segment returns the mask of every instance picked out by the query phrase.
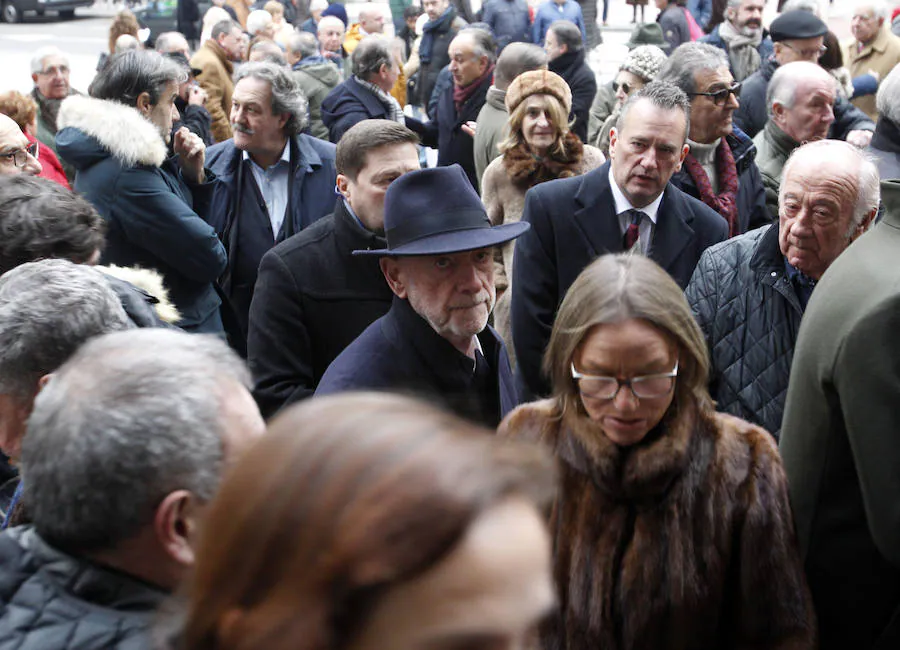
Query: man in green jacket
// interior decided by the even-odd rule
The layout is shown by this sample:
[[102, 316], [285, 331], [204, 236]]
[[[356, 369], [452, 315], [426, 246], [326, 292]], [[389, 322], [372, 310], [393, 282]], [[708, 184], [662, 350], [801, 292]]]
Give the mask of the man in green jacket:
[[[887, 213], [882, 222], [860, 237], [829, 268], [813, 294], [801, 325], [792, 368], [780, 446], [789, 483], [800, 547], [818, 619], [820, 650], [900, 648], [900, 436], [900, 345], [897, 334], [900, 329], [900, 267], [895, 263], [900, 251], [900, 181], [884, 181], [880, 188]], [[877, 183], [877, 173], [868, 173], [859, 186]]]

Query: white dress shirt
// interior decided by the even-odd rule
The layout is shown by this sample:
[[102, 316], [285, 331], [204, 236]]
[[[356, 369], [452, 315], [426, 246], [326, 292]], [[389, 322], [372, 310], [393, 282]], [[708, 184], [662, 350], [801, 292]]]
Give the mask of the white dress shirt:
[[635, 209], [643, 213], [646, 218], [642, 218], [639, 227], [639, 241], [640, 252], [645, 255], [649, 253], [653, 234], [657, 221], [659, 208], [662, 200], [663, 192], [650, 204], [642, 208], [635, 208], [625, 196], [617, 184], [613, 176], [612, 166], [609, 168], [609, 183], [614, 197], [615, 209], [623, 238], [631, 221], [631, 216], [627, 211]]
[[288, 201], [290, 170], [290, 140], [288, 140], [283, 150], [280, 160], [265, 170], [253, 161], [245, 150], [242, 155], [244, 160], [250, 160], [250, 165], [255, 181], [265, 203], [272, 229], [274, 241], [277, 239], [285, 217]]

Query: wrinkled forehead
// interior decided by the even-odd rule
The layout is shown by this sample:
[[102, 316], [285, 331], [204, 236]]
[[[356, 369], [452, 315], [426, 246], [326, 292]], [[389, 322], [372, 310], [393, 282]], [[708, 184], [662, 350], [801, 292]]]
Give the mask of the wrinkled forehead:
[[816, 150], [803, 153], [790, 162], [784, 170], [783, 181], [785, 192], [808, 196], [813, 199], [829, 197], [841, 204], [843, 209], [852, 210], [857, 201], [860, 161], [845, 151], [838, 149], [830, 151], [826, 149], [818, 148]]
[[41, 68], [43, 72], [51, 68], [58, 67], [68, 67], [69, 63], [67, 57], [57, 54], [51, 54], [43, 58]]
[[16, 123], [6, 115], [0, 114], [0, 153], [7, 153], [10, 151], [20, 149], [28, 144], [27, 138]]

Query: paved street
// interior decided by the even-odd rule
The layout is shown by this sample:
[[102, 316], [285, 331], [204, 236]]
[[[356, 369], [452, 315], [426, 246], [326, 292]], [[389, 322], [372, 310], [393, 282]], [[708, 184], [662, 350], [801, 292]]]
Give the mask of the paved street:
[[[59, 21], [55, 15], [38, 16], [28, 15], [23, 23], [13, 25], [0, 23], [0, 90], [10, 89], [31, 90], [30, 67], [31, 53], [39, 47], [53, 43], [70, 54], [72, 67], [71, 84], [77, 89], [85, 91], [93, 77], [100, 52], [106, 50], [108, 24], [117, 9], [104, 3], [89, 9], [78, 9], [74, 21]], [[631, 30], [631, 8], [625, 4], [625, 0], [611, 0], [608, 27], [602, 29], [604, 43], [591, 52], [590, 63], [602, 80], [613, 76], [627, 51], [625, 44]], [[852, 3], [847, 0], [837, 0], [836, 4], [829, 8], [829, 24], [841, 39], [849, 37], [849, 22]], [[775, 17], [776, 0], [768, 0], [766, 23]], [[646, 10], [646, 20], [654, 20], [658, 11], [649, 5]]]

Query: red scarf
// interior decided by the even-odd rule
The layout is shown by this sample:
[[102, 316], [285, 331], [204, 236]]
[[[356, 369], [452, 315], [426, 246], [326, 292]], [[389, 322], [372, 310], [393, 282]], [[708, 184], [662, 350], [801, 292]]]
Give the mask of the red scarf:
[[694, 181], [699, 193], [700, 200], [725, 218], [729, 226], [729, 238], [739, 234], [737, 205], [738, 179], [735, 162], [730, 147], [723, 137], [716, 151], [716, 168], [721, 192], [717, 195], [713, 193], [711, 183], [702, 166], [690, 152], [684, 159], [684, 165], [688, 173]]
[[485, 80], [491, 78], [494, 69], [493, 65], [490, 64], [483, 75], [465, 87], [453, 86], [453, 98], [457, 114], [460, 114], [463, 106], [471, 97]]

